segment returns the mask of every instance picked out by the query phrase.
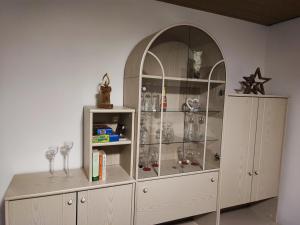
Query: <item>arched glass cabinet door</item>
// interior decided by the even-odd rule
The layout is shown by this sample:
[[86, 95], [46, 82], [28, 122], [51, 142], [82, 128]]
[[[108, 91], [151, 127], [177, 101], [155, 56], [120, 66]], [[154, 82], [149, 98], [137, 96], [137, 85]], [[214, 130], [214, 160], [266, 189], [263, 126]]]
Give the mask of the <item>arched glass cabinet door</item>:
[[[220, 148], [222, 129], [223, 108], [225, 84], [225, 68], [222, 55], [216, 43], [208, 34], [201, 30], [192, 26], [184, 25], [170, 28], [161, 33], [153, 42], [147, 51], [142, 70], [142, 90], [145, 86], [150, 91], [149, 96], [156, 96], [160, 94], [160, 109], [147, 111], [147, 117], [150, 122], [146, 127], [149, 132], [151, 137], [156, 137], [156, 141], [150, 140], [152, 148], [158, 148], [159, 160], [157, 168], [153, 168], [154, 173], [139, 169], [139, 178], [168, 175], [182, 173], [195, 172], [207, 169], [213, 169], [218, 167], [216, 163], [210, 166], [211, 159], [209, 157], [213, 154], [214, 159], [220, 157]], [[144, 119], [145, 115], [144, 108], [142, 108], [140, 129], [145, 126]], [[140, 145], [140, 153], [146, 151]], [[143, 105], [143, 106], [145, 97], [142, 96]], [[146, 150], [150, 153], [154, 150]]]

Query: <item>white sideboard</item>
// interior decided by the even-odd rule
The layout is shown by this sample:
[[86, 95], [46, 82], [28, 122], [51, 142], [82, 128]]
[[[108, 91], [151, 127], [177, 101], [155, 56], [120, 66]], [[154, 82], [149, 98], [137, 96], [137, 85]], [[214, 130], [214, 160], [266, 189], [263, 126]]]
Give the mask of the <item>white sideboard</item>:
[[67, 177], [64, 172], [57, 172], [52, 176], [47, 172], [24, 174], [14, 176], [5, 197], [6, 211], [6, 225], [97, 225], [131, 225], [133, 220], [133, 203], [134, 179], [128, 180], [127, 173], [118, 166], [115, 168], [111, 167], [108, 172], [110, 179], [106, 181], [94, 182], [89, 182], [83, 169], [76, 169], [70, 171], [71, 176]]
[[258, 96], [236, 95], [230, 95], [226, 100], [225, 108], [223, 145], [221, 167], [222, 176], [221, 183], [221, 204], [223, 208], [234, 206], [257, 201], [278, 196], [279, 180], [280, 176], [281, 160], [284, 136], [287, 105], [287, 98], [278, 96]]

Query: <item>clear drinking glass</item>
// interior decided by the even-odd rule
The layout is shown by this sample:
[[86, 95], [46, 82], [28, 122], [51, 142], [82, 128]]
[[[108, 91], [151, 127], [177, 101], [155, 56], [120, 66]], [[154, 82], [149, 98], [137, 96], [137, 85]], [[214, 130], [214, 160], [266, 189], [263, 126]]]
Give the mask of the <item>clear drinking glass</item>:
[[141, 100], [141, 110], [143, 111], [147, 110], [145, 108], [145, 97], [146, 87], [144, 86], [142, 87]]
[[160, 94], [156, 93], [153, 93], [152, 96], [152, 111], [157, 112], [155, 111], [160, 111]]
[[192, 113], [188, 113], [186, 116], [186, 123], [184, 135], [185, 137], [185, 141], [193, 141], [194, 137], [194, 119]]
[[197, 125], [196, 136], [197, 140], [202, 141], [204, 140], [204, 135], [202, 130], [201, 129], [201, 124], [202, 126], [205, 122], [205, 116], [201, 114], [199, 115], [198, 116], [197, 121]]
[[139, 153], [139, 162], [138, 167], [142, 169], [145, 165], [145, 146], [140, 146]]
[[64, 170], [67, 176], [70, 175], [69, 162], [69, 155], [70, 151], [73, 147], [73, 142], [69, 141], [68, 142], [64, 142], [64, 144], [60, 149], [62, 156], [63, 154], [64, 160]]
[[141, 117], [141, 121], [140, 136], [140, 144], [145, 144], [149, 143], [149, 132], [147, 128], [146, 127], [146, 119], [144, 116], [142, 119]]
[[49, 171], [52, 176], [54, 173], [54, 160], [59, 148], [58, 146], [50, 146], [46, 152], [46, 157], [49, 161]]
[[150, 155], [150, 148], [146, 148], [148, 149], [145, 149], [144, 154], [144, 165], [143, 170], [146, 171], [151, 171], [151, 167], [150, 162], [151, 164]]
[[159, 165], [158, 161], [159, 159], [158, 148], [155, 146], [151, 146], [149, 149], [149, 151], [151, 159], [150, 162], [151, 160], [151, 166], [154, 167], [158, 167]]
[[147, 144], [149, 135], [148, 131], [146, 127], [141, 127], [140, 136], [140, 143], [143, 144]]
[[184, 160], [184, 153], [182, 147], [181, 146], [177, 148], [177, 153], [178, 161], [179, 165], [180, 163], [181, 165]]
[[173, 124], [169, 122], [165, 123], [164, 121], [163, 125], [163, 129], [162, 134], [163, 143], [169, 143], [174, 141], [175, 137], [174, 130], [172, 126]]
[[197, 118], [198, 116], [195, 112], [192, 116], [192, 122], [193, 120], [192, 127], [192, 133], [190, 135], [191, 137], [191, 141], [199, 141], [200, 139], [200, 133], [198, 133], [200, 129], [200, 124], [197, 122], [199, 122]]
[[147, 111], [152, 111], [152, 96], [150, 92], [145, 92], [144, 95], [144, 110]]

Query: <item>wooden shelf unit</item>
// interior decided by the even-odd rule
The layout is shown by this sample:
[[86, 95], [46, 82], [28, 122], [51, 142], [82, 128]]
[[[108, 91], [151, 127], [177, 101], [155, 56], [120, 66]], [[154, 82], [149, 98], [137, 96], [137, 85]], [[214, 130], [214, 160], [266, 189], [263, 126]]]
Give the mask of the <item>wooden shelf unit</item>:
[[[111, 175], [108, 170], [112, 166], [116, 166], [126, 172], [129, 180], [133, 176], [132, 172], [133, 156], [133, 147], [132, 143], [134, 142], [134, 109], [123, 107], [115, 107], [112, 109], [102, 109], [91, 106], [85, 106], [84, 109], [84, 169], [90, 182], [92, 181], [92, 153], [93, 149], [104, 150], [107, 156], [107, 178], [109, 181]], [[93, 126], [96, 124], [104, 124], [112, 126], [115, 129], [117, 121], [125, 124], [127, 131], [125, 140], [121, 140], [116, 142], [96, 143], [92, 143], [93, 131]]]

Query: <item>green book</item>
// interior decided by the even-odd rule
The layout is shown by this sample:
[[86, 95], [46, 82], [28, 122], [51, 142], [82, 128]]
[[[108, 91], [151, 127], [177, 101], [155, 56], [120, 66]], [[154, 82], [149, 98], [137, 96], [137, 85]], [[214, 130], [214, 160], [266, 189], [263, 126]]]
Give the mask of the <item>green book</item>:
[[93, 150], [92, 155], [92, 181], [98, 181], [99, 179], [99, 151], [97, 150]]

